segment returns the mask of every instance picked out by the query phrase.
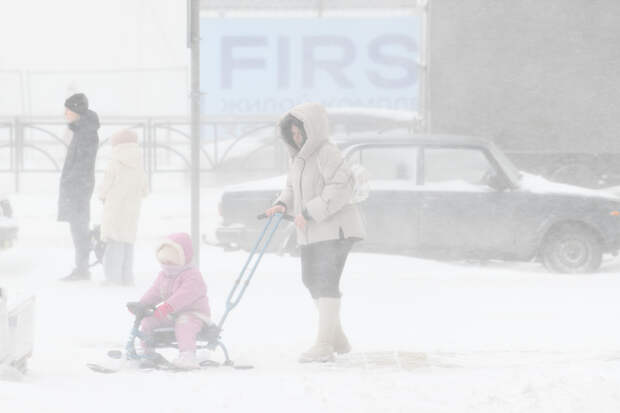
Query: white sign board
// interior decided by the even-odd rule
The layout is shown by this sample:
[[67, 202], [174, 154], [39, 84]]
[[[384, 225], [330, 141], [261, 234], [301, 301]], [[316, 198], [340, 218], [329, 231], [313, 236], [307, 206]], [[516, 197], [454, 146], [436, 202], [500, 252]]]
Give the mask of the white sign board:
[[419, 102], [419, 88], [420, 18], [416, 16], [404, 17], [364, 18], [279, 18], [261, 19], [205, 18], [201, 20], [201, 83], [203, 112], [209, 114], [272, 114], [284, 112], [296, 104], [308, 101], [318, 101], [329, 107], [368, 107], [417, 111]]

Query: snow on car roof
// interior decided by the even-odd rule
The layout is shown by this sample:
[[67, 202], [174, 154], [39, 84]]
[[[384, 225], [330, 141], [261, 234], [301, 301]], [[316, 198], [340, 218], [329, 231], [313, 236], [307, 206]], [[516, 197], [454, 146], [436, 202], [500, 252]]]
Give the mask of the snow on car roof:
[[326, 110], [330, 119], [339, 116], [360, 116], [377, 118], [385, 120], [390, 120], [396, 122], [416, 122], [421, 120], [421, 116], [417, 112], [404, 110], [398, 110], [377, 108], [343, 107], [334, 107], [328, 108]]
[[390, 144], [411, 143], [438, 145], [471, 146], [469, 145], [487, 147], [494, 146], [491, 142], [482, 138], [476, 137], [456, 135], [424, 134], [388, 133], [361, 133], [344, 136], [332, 136], [334, 143], [347, 145], [358, 143], [376, 143], [381, 144], [386, 143]]

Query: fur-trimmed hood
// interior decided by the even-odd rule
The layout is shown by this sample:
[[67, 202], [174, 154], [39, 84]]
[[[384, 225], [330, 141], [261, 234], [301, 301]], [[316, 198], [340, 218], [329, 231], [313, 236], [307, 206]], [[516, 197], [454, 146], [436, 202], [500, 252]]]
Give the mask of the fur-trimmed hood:
[[[292, 158], [297, 156], [303, 159], [307, 159], [313, 154], [325, 143], [329, 140], [329, 125], [327, 112], [324, 106], [318, 103], [304, 103], [296, 106], [282, 116], [278, 123], [278, 132], [286, 144]], [[289, 114], [300, 120], [303, 124], [307, 139], [301, 149], [298, 149], [295, 144], [280, 133], [280, 126], [285, 118]]]
[[167, 245], [173, 247], [181, 258], [182, 264], [180, 265], [187, 265], [191, 263], [193, 258], [194, 253], [192, 243], [191, 237], [186, 233], [175, 233], [168, 236], [157, 246], [156, 251], [158, 252], [163, 246]]

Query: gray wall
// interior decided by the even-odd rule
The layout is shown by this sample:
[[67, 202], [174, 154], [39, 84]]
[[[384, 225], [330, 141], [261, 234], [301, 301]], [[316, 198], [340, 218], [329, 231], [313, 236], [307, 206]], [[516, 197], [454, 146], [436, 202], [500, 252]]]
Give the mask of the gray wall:
[[430, 49], [430, 93], [431, 131], [438, 133], [460, 133], [492, 138], [505, 150], [528, 150], [581, 152], [620, 151], [620, 0], [431, 0]]

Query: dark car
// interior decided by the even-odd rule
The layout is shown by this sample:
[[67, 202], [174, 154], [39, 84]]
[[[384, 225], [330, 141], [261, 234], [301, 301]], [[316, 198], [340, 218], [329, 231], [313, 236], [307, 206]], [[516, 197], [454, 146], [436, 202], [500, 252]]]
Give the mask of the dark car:
[[11, 247], [17, 238], [18, 228], [17, 224], [13, 216], [13, 210], [9, 200], [0, 195], [0, 250]]
[[[367, 238], [356, 247], [361, 250], [407, 254], [445, 259], [498, 259], [520, 261], [541, 260], [549, 270], [557, 272], [592, 272], [599, 268], [604, 253], [616, 253], [620, 245], [620, 198], [610, 193], [550, 182], [540, 177], [519, 172], [509, 159], [491, 143], [477, 138], [446, 136], [375, 137], [339, 142], [349, 163], [361, 163], [369, 173], [371, 194], [362, 205], [367, 225]], [[219, 244], [230, 247], [251, 248], [262, 225], [256, 218], [257, 214], [270, 206], [284, 185], [285, 176], [272, 179], [245, 183], [228, 188], [222, 194], [220, 208], [222, 223], [216, 234]], [[292, 250], [295, 244], [293, 227], [289, 223], [273, 244], [276, 249]]]

